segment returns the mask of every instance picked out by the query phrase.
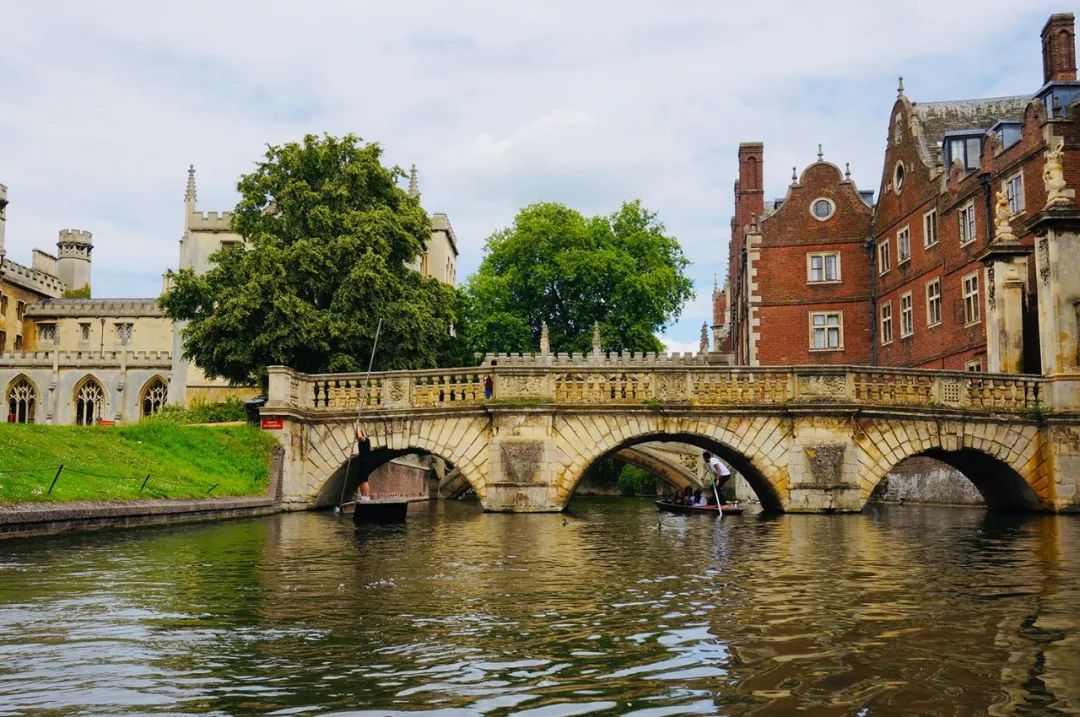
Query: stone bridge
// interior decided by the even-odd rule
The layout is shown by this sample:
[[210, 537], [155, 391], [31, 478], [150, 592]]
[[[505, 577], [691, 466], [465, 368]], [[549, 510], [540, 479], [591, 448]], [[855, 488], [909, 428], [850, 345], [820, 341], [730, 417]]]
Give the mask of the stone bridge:
[[[1031, 376], [855, 367], [719, 367], [707, 365], [702, 356], [503, 356], [495, 367], [377, 373], [366, 382], [362, 374], [305, 375], [280, 366], [269, 368], [269, 397], [261, 416], [285, 448], [284, 494], [287, 503], [298, 508], [336, 503], [351, 443], [352, 425], [363, 403], [362, 425], [372, 440], [377, 464], [409, 452], [439, 456], [475, 491], [485, 510], [514, 512], [563, 510], [587, 469], [597, 460], [613, 454], [640, 465], [648, 459], [648, 443], [675, 442], [714, 452], [745, 477], [767, 510], [807, 512], [860, 511], [887, 471], [910, 456], [927, 455], [953, 466], [971, 480], [992, 508], [1056, 511], [1080, 510], [1080, 413], [1074, 410], [1077, 381]], [[484, 400], [484, 376], [493, 376], [496, 398]]]

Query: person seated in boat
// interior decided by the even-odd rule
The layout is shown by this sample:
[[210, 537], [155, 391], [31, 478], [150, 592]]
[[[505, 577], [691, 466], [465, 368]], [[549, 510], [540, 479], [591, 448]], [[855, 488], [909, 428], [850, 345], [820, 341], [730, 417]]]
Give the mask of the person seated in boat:
[[710, 494], [710, 502], [714, 502], [716, 495], [720, 497], [721, 502], [726, 502], [723, 497], [723, 486], [731, 479], [731, 473], [729, 468], [716, 456], [705, 450], [702, 455], [705, 463], [708, 468], [708, 473], [710, 480], [710, 485], [706, 486]]
[[358, 424], [355, 429], [356, 447], [350, 458], [346, 480], [350, 482], [358, 481], [358, 488], [357, 501], [371, 501], [369, 482], [371, 458], [371, 443], [369, 438]]
[[689, 505], [696, 507], [702, 507], [707, 504], [705, 498], [704, 498], [700, 489], [695, 489], [692, 495], [692, 499]]
[[672, 503], [676, 505], [685, 505], [687, 502], [687, 490], [681, 489], [677, 489], [674, 495], [671, 500]]

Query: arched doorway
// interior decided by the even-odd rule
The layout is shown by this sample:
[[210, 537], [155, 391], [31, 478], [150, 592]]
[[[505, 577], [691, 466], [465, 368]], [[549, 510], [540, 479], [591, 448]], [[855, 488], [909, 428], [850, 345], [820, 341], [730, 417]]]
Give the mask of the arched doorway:
[[158, 413], [167, 404], [168, 390], [168, 385], [160, 376], [156, 376], [145, 385], [140, 395], [140, 413], [141, 417], [149, 417]]
[[37, 390], [33, 383], [25, 376], [20, 376], [11, 382], [6, 393], [8, 409], [7, 423], [34, 423], [38, 398]]
[[93, 425], [105, 415], [106, 394], [100, 383], [91, 375], [82, 380], [75, 390], [74, 395], [75, 425]]

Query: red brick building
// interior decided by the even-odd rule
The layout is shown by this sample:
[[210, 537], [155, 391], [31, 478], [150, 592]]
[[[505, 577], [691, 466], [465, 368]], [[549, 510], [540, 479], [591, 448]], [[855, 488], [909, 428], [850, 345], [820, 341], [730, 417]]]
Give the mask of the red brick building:
[[784, 200], [765, 204], [762, 192], [763, 144], [740, 144], [727, 283], [714, 291], [714, 349], [728, 353], [741, 365], [812, 364], [861, 364], [966, 370], [1041, 371], [1039, 334], [1051, 330], [1036, 301], [1040, 280], [1035, 254], [1041, 213], [1051, 202], [1050, 180], [1043, 182], [1048, 153], [1056, 151], [1064, 187], [1076, 187], [1080, 177], [1080, 85], [1077, 81], [1073, 14], [1054, 14], [1042, 30], [1044, 84], [1032, 95], [972, 100], [920, 103], [906, 97], [902, 81], [890, 115], [888, 140], [876, 205], [870, 192], [857, 190], [847, 173], [820, 158], [793, 178]]

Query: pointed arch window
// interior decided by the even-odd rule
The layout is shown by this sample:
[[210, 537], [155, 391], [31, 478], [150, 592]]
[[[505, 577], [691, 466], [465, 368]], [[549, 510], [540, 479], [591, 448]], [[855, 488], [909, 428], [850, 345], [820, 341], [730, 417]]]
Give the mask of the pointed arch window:
[[163, 408], [167, 401], [168, 386], [159, 376], [150, 381], [144, 389], [141, 402], [142, 417], [148, 417], [156, 414]]
[[34, 423], [37, 398], [37, 391], [33, 384], [25, 377], [20, 377], [10, 385], [7, 394], [8, 411], [7, 422], [12, 423]]
[[88, 378], [77, 388], [74, 396], [75, 402], [76, 425], [92, 425], [103, 417], [105, 406], [105, 392], [99, 383], [94, 378]]

